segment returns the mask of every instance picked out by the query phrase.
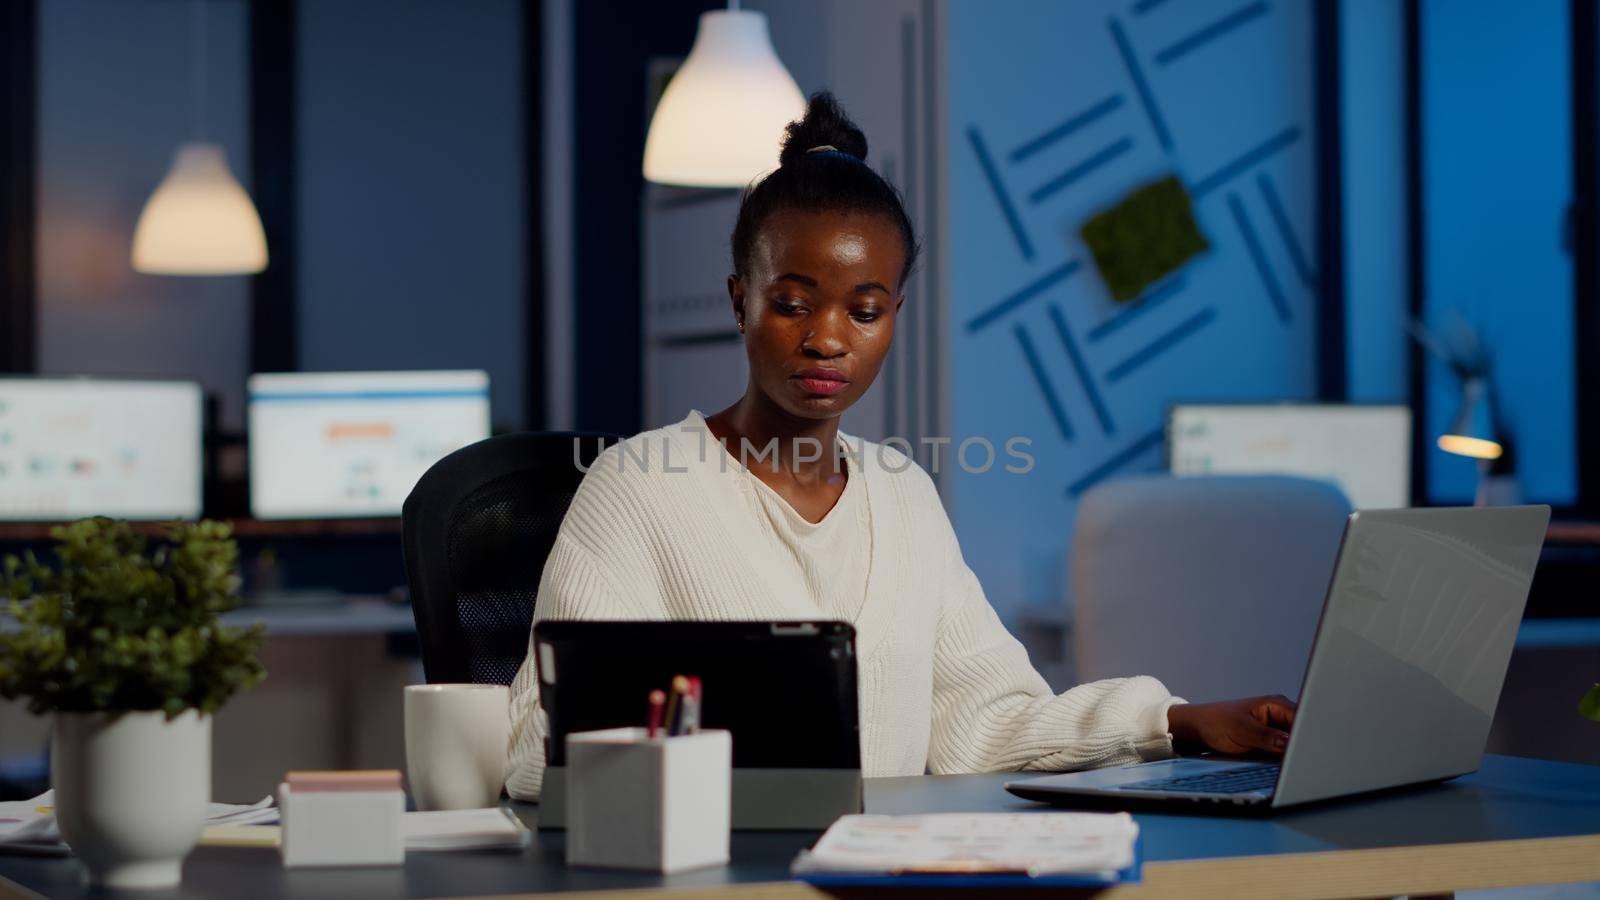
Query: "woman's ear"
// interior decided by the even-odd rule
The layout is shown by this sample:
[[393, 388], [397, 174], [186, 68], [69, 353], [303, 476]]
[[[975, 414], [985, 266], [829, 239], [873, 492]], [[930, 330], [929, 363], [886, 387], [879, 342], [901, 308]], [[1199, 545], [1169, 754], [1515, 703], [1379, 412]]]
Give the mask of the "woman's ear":
[[743, 283], [736, 274], [729, 274], [727, 286], [738, 330], [743, 332], [745, 325], [745, 295]]
[[897, 297], [895, 301], [895, 312], [898, 317], [898, 315], [906, 299], [904, 294], [902, 291]]

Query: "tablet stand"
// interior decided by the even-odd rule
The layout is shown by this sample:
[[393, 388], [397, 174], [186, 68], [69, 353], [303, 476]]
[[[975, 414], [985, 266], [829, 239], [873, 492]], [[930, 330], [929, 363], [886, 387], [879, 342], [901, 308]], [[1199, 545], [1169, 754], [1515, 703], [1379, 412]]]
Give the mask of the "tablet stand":
[[[862, 812], [862, 785], [860, 769], [792, 769], [736, 768], [732, 770], [732, 800], [731, 827], [735, 830], [824, 830], [841, 816]], [[539, 830], [565, 829], [568, 815], [566, 766], [550, 766], [545, 771], [537, 820]]]

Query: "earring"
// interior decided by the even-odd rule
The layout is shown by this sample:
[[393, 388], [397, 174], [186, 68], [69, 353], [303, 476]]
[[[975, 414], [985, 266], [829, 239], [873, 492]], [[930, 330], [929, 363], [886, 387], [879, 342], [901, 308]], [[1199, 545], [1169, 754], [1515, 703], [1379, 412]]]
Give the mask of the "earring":
[[743, 321], [740, 321], [737, 326], [738, 331], [742, 334], [745, 330], [745, 325]]

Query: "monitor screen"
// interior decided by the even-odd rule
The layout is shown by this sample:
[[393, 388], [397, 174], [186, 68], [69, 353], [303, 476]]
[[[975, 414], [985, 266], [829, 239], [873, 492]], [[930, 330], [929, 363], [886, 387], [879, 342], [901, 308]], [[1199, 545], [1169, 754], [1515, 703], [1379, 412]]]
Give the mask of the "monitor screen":
[[0, 519], [11, 521], [59, 521], [99, 515], [130, 519], [196, 518], [201, 513], [203, 467], [202, 392], [194, 382], [43, 378], [0, 378]]
[[262, 519], [397, 516], [412, 487], [431, 465], [450, 452], [490, 436], [489, 378], [483, 371], [398, 372], [257, 374], [248, 381], [249, 471], [252, 514]]
[[1169, 465], [1173, 474], [1291, 474], [1334, 481], [1356, 509], [1396, 508], [1410, 505], [1411, 414], [1408, 407], [1397, 405], [1280, 404], [1276, 405], [1177, 405], [1171, 408], [1167, 432]]

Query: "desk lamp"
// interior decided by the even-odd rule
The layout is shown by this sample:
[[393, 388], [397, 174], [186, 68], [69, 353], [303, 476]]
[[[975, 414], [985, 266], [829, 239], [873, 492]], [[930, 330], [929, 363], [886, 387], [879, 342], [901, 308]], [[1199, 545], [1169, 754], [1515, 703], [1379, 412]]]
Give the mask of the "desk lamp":
[[1437, 437], [1436, 444], [1441, 451], [1477, 460], [1479, 473], [1475, 502], [1476, 506], [1509, 505], [1520, 502], [1520, 491], [1516, 481], [1511, 441], [1499, 416], [1490, 379], [1490, 358], [1472, 328], [1457, 316], [1453, 320], [1452, 341], [1442, 340], [1419, 322], [1413, 321], [1412, 332], [1419, 343], [1447, 364], [1460, 381], [1462, 393], [1459, 409], [1446, 430]]
[[1468, 377], [1462, 381], [1462, 404], [1450, 428], [1437, 437], [1437, 446], [1443, 451], [1478, 460], [1479, 481], [1475, 499], [1476, 506], [1509, 505], [1520, 502], [1520, 491], [1516, 481], [1511, 442], [1497, 416], [1491, 387], [1486, 376]]

